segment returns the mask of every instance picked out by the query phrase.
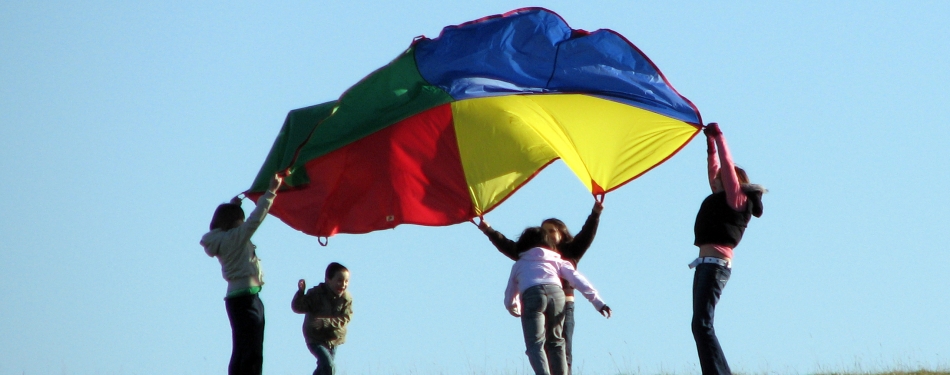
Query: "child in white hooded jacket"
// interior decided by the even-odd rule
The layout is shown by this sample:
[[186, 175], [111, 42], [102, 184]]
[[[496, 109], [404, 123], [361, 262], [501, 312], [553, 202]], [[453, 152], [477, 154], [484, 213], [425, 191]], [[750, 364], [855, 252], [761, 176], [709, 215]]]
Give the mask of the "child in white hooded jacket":
[[210, 226], [210, 231], [203, 235], [200, 242], [208, 256], [217, 258], [221, 265], [222, 276], [227, 282], [227, 292], [225, 296], [225, 306], [232, 330], [232, 354], [228, 368], [228, 375], [258, 375], [262, 374], [264, 328], [265, 324], [263, 303], [258, 295], [263, 285], [263, 274], [256, 251], [256, 246], [251, 242], [251, 238], [267, 215], [282, 181], [281, 176], [275, 175], [271, 180], [267, 191], [257, 200], [255, 208], [246, 220], [240, 199], [236, 197], [229, 203], [219, 205], [214, 214]]

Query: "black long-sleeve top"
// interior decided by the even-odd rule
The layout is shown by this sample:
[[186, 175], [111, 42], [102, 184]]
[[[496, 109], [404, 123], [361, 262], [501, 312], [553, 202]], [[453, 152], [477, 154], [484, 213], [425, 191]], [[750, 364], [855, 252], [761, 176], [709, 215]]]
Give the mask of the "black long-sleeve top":
[[[600, 213], [592, 211], [581, 229], [577, 234], [570, 242], [562, 242], [557, 245], [557, 250], [561, 255], [562, 259], [569, 261], [576, 268], [579, 261], [590, 247], [595, 236], [599, 222]], [[519, 260], [519, 255], [516, 242], [507, 238], [501, 233], [492, 228], [488, 228], [483, 232], [497, 249], [502, 254], [514, 261]], [[573, 296], [573, 288], [566, 282], [562, 278], [562, 286], [566, 296]]]

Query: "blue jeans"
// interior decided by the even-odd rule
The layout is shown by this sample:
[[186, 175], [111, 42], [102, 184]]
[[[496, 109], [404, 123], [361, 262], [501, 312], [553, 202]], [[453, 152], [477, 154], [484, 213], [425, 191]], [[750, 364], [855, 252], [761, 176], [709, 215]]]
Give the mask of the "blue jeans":
[[574, 318], [574, 313], [575, 305], [574, 301], [565, 301], [564, 316], [563, 335], [565, 339], [565, 343], [567, 367], [567, 373], [571, 375], [572, 361], [572, 340], [575, 323]]
[[336, 348], [324, 343], [308, 343], [307, 345], [309, 350], [317, 358], [317, 367], [313, 373], [313, 375], [333, 375], [335, 371], [334, 357]]
[[731, 275], [730, 269], [717, 264], [708, 263], [698, 265], [695, 270], [693, 285], [693, 314], [691, 326], [697, 349], [703, 375], [730, 375], [731, 371], [715, 333], [714, 324], [715, 307], [719, 300], [723, 290]]
[[257, 293], [238, 297], [226, 298], [225, 303], [232, 331], [232, 353], [228, 369], [228, 375], [260, 375], [262, 371], [264, 328], [265, 324], [264, 313], [264, 307]]
[[522, 305], [522, 314], [521, 319], [528, 359], [536, 375], [566, 375], [567, 367], [565, 348], [565, 341], [562, 335], [565, 299], [563, 291], [560, 285], [552, 284], [541, 284], [529, 288], [521, 295]]

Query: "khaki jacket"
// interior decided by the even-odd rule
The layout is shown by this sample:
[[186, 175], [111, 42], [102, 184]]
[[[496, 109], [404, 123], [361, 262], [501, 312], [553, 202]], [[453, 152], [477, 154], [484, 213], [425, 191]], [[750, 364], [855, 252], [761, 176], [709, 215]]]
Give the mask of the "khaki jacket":
[[333, 347], [345, 343], [346, 327], [353, 315], [352, 306], [352, 298], [349, 292], [345, 291], [342, 296], [335, 296], [323, 282], [317, 286], [310, 289], [305, 294], [301, 291], [297, 291], [293, 298], [291, 305], [293, 311], [299, 314], [306, 314], [302, 327], [304, 336], [307, 343], [326, 343]]

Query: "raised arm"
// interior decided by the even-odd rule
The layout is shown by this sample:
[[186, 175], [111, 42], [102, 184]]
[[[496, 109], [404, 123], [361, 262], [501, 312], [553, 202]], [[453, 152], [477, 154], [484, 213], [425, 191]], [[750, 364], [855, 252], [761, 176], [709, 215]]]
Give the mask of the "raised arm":
[[595, 201], [594, 205], [591, 212], [582, 228], [573, 239], [571, 242], [562, 245], [558, 245], [558, 251], [564, 259], [567, 259], [576, 264], [589, 248], [594, 240], [599, 224], [599, 218], [604, 207], [601, 202]]
[[[291, 302], [291, 309], [296, 313], [300, 314], [304, 314], [312, 310], [312, 307], [309, 300], [305, 297], [304, 287], [299, 287], [293, 298]], [[299, 285], [305, 281], [301, 280], [297, 283]]]
[[714, 139], [718, 151], [719, 161], [721, 164], [721, 175], [722, 187], [726, 193], [727, 201], [732, 208], [737, 211], [745, 211], [747, 203], [747, 197], [743, 192], [738, 177], [732, 157], [724, 136], [716, 123], [712, 123], [706, 130], [707, 136]]
[[[707, 153], [707, 167], [708, 179], [711, 189], [715, 194], [716, 190], [716, 186], [715, 181], [720, 169], [719, 159], [717, 154], [715, 136], [711, 135], [709, 131], [703, 131], [706, 135]], [[718, 125], [714, 123], [709, 125], [711, 126], [715, 125], [718, 132]]]
[[512, 260], [517, 261], [519, 256], [517, 249], [516, 242], [507, 238], [501, 233], [493, 229], [488, 222], [483, 219], [478, 227], [489, 239], [499, 252]]
[[243, 241], [249, 240], [256, 231], [269, 211], [276, 196], [277, 191], [282, 182], [282, 178], [275, 174], [270, 182], [269, 188], [258, 200], [255, 208], [244, 222], [236, 230], [237, 235], [241, 236]]

